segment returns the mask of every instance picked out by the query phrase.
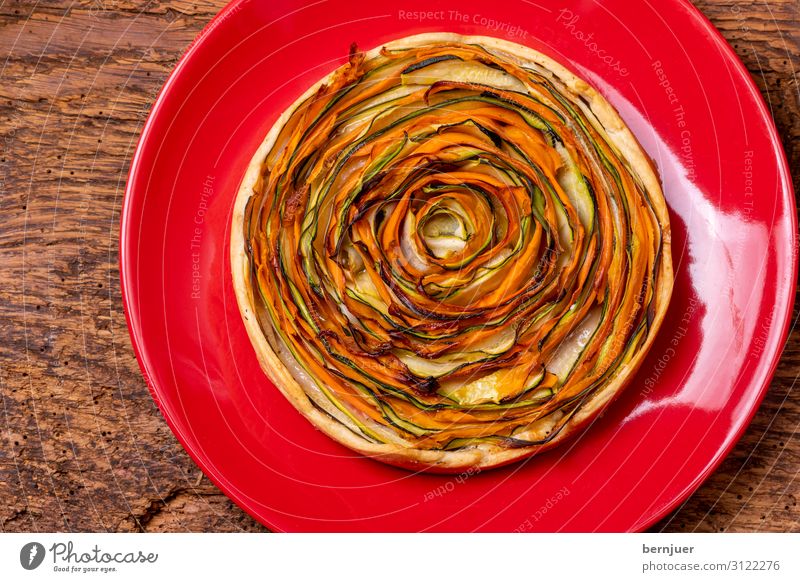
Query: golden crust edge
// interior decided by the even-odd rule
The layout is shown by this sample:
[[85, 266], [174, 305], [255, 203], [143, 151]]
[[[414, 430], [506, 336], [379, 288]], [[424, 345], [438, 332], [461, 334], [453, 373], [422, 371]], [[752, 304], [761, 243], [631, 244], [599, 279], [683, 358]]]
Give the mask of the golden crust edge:
[[437, 42], [457, 42], [481, 45], [493, 50], [506, 53], [518, 59], [535, 63], [549, 70], [573, 91], [586, 96], [593, 112], [650, 192], [654, 194], [652, 204], [662, 232], [662, 257], [656, 294], [656, 315], [647, 341], [627, 365], [616, 373], [614, 380], [592, 396], [552, 440], [546, 444], [512, 449], [484, 443], [453, 451], [415, 449], [387, 443], [373, 443], [357, 435], [341, 423], [318, 410], [264, 336], [255, 314], [253, 291], [248, 282], [250, 269], [243, 236], [237, 236], [244, 228], [244, 212], [264, 159], [275, 141], [280, 130], [297, 107], [333, 76], [335, 70], [315, 83], [289, 107], [277, 119], [250, 161], [236, 196], [231, 225], [230, 256], [234, 290], [242, 319], [263, 371], [300, 413], [324, 434], [350, 449], [383, 462], [413, 470], [453, 472], [470, 468], [484, 469], [507, 464], [546, 450], [568, 438], [586, 423], [597, 418], [632, 379], [651, 347], [665, 316], [673, 285], [670, 223], [661, 185], [652, 162], [616, 110], [598, 91], [555, 60], [531, 48], [493, 37], [460, 35], [453, 33], [423, 33], [383, 44], [367, 52], [367, 58], [377, 55], [381, 48], [406, 48]]

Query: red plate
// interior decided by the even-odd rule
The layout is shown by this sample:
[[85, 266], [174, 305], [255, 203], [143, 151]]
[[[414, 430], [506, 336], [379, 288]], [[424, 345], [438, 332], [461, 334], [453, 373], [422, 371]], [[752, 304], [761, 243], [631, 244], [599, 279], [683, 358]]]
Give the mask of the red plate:
[[[729, 451], [761, 402], [786, 337], [796, 278], [794, 198], [786, 164], [773, 123], [748, 73], [711, 24], [687, 2], [608, 0], [466, 1], [392, 0], [240, 1], [222, 11], [187, 52], [156, 101], [133, 160], [124, 205], [121, 233], [122, 284], [133, 342], [153, 395], [174, 433], [208, 476], [238, 504], [270, 528], [289, 531], [383, 531], [642, 530], [659, 519], [696, 489]], [[549, 53], [592, 81], [618, 109], [660, 169], [671, 214], [676, 283], [666, 322], [637, 377], [617, 402], [582, 437], [523, 463], [474, 475], [435, 476], [414, 474], [357, 456], [320, 433], [301, 417], [262, 373], [243, 327], [232, 289], [228, 254], [230, 218], [235, 192], [251, 156], [279, 114], [311, 84], [344, 62], [352, 41], [367, 49], [396, 38], [430, 30], [499, 36]]]

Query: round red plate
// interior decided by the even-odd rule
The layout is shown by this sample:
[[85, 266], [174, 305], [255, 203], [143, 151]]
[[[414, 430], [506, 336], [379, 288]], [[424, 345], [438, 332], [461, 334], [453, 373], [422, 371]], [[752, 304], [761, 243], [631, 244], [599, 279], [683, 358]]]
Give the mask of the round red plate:
[[[786, 338], [796, 277], [794, 200], [786, 163], [771, 119], [746, 70], [707, 20], [685, 1], [612, 0], [396, 1], [240, 1], [231, 3], [202, 33], [175, 69], [152, 110], [131, 167], [121, 227], [121, 276], [132, 340], [153, 395], [174, 433], [208, 476], [238, 504], [270, 528], [287, 531], [540, 531], [641, 530], [661, 517], [696, 489], [729, 451], [759, 405]], [[414, 474], [355, 455], [315, 430], [263, 375], [243, 326], [232, 290], [228, 252], [230, 215], [237, 187], [251, 156], [279, 114], [311, 84], [344, 62], [352, 41], [367, 49], [396, 38], [430, 30], [499, 36], [547, 52], [593, 82], [618, 109], [660, 169], [671, 214], [676, 284], [666, 321], [640, 372], [618, 401], [578, 439], [520, 464], [476, 474], [441, 476]]]

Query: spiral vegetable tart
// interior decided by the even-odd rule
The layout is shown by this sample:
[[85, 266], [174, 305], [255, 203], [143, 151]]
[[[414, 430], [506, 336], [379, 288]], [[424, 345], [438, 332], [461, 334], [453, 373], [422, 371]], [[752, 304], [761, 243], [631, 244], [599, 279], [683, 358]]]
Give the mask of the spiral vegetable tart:
[[237, 298], [247, 331], [265, 372], [297, 409], [322, 431], [350, 448], [383, 461], [410, 468], [449, 471], [501, 465], [555, 445], [597, 416], [630, 380], [648, 350], [663, 319], [672, 289], [669, 218], [655, 167], [617, 113], [597, 91], [557, 62], [527, 47], [492, 38], [438, 33], [409, 37], [363, 53], [353, 46], [348, 62], [316, 84], [279, 118], [251, 161], [236, 199], [231, 236], [232, 271]]

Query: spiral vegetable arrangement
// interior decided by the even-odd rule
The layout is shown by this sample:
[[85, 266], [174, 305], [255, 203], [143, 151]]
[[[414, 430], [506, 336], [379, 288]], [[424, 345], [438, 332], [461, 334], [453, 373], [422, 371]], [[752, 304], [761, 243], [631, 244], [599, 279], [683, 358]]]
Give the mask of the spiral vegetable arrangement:
[[290, 398], [317, 426], [352, 448], [397, 464], [447, 468], [499, 465], [547, 447], [596, 414], [627, 381], [648, 348], [666, 308], [672, 286], [668, 220], [658, 180], [647, 157], [611, 107], [585, 83], [539, 53], [496, 40], [429, 35], [366, 53], [353, 49], [348, 63], [320, 83], [278, 122], [255, 160], [256, 173], [243, 187], [240, 231], [247, 297], [243, 311], [267, 371]]

